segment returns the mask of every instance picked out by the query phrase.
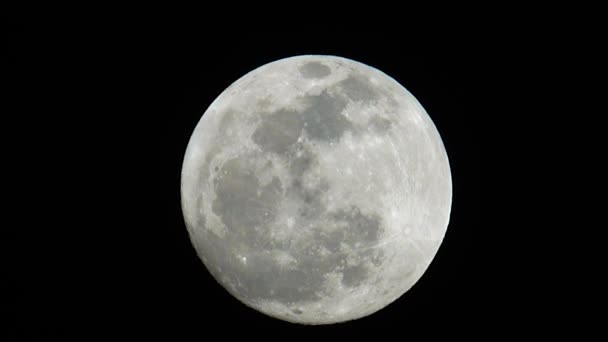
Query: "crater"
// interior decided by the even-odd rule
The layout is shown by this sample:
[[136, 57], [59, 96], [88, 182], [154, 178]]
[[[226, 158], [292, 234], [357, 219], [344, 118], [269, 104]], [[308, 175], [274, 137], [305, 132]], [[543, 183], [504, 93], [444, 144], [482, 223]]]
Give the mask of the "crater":
[[327, 66], [319, 62], [309, 62], [299, 67], [299, 71], [304, 78], [313, 79], [318, 79], [323, 78], [331, 74], [331, 69]]

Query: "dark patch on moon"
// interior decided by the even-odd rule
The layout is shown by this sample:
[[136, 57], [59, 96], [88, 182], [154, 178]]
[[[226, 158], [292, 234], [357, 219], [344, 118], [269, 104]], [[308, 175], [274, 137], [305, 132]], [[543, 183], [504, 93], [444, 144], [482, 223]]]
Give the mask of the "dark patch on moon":
[[207, 221], [205, 213], [204, 215], [203, 202], [203, 198], [202, 193], [196, 200], [196, 207], [197, 211], [199, 214], [194, 216], [195, 219], [193, 232], [191, 233], [197, 234], [201, 231], [205, 231], [207, 228]]
[[366, 102], [375, 100], [379, 99], [379, 95], [378, 91], [366, 77], [362, 75], [355, 73], [351, 73], [347, 78], [338, 83], [347, 97], [355, 101], [362, 101]]
[[313, 61], [314, 62], [309, 62], [299, 67], [299, 71], [304, 78], [312, 79], [310, 78], [318, 79], [323, 78], [327, 76], [331, 73], [331, 69], [327, 66], [319, 62]]
[[306, 150], [301, 150], [300, 155], [292, 157], [289, 167], [290, 173], [292, 177], [296, 180], [300, 180], [308, 170], [309, 170], [315, 165], [317, 161], [315, 156], [310, 151]]
[[304, 147], [303, 143], [298, 143], [290, 155], [286, 156], [288, 161], [289, 166], [288, 170], [292, 180], [291, 184], [286, 190], [287, 201], [292, 201], [297, 203], [298, 213], [298, 220], [313, 220], [319, 217], [325, 212], [321, 198], [323, 193], [329, 190], [329, 186], [326, 180], [322, 179], [318, 185], [314, 187], [308, 187], [304, 186], [304, 178], [306, 173], [311, 171], [311, 169], [318, 165], [317, 156]]
[[345, 226], [344, 233], [345, 231], [344, 239], [346, 243], [354, 244], [358, 242], [367, 245], [372, 244], [377, 242], [380, 231], [381, 218], [377, 215], [364, 215], [357, 206], [352, 206], [347, 210], [339, 210], [331, 214], [331, 216], [335, 221], [343, 223]]
[[375, 116], [370, 119], [368, 124], [373, 131], [377, 133], [385, 133], [392, 128], [392, 121], [389, 120], [385, 118], [383, 118], [379, 116]]
[[[344, 244], [352, 249], [364, 260], [370, 260], [375, 266], [379, 266], [383, 262], [384, 258], [382, 251], [374, 247], [378, 242], [381, 229], [381, 219], [377, 214], [366, 215], [361, 212], [358, 207], [353, 206], [346, 210], [344, 209], [329, 213], [329, 217], [340, 225], [336, 230], [326, 230], [321, 227], [316, 232], [315, 237], [315, 241], [327, 249], [333, 255], [345, 261], [348, 255], [347, 252], [341, 251], [341, 245]], [[342, 283], [346, 286], [355, 287], [361, 284], [368, 276], [369, 271], [366, 266], [359, 264], [347, 266], [342, 272]]]
[[319, 189], [307, 189], [303, 188], [299, 190], [294, 190], [290, 192], [294, 195], [294, 199], [299, 202], [298, 215], [299, 213], [299, 219], [305, 221], [318, 219], [325, 211], [321, 199], [321, 194], [323, 190]]
[[268, 185], [261, 187], [257, 178], [252, 172], [252, 168], [245, 158], [235, 158], [225, 162], [215, 180], [215, 191], [217, 197], [212, 204], [212, 211], [221, 218], [228, 231], [248, 237], [251, 243], [257, 240], [254, 228], [270, 222], [274, 219], [276, 207], [280, 200], [282, 193], [282, 185], [279, 179], [275, 177]]
[[282, 154], [286, 152], [297, 140], [304, 125], [304, 123], [299, 113], [292, 111], [280, 110], [269, 115], [261, 122], [252, 135], [252, 140], [264, 151]]
[[270, 98], [268, 97], [266, 97], [259, 100], [258, 100], [257, 104], [258, 108], [265, 109], [270, 106], [271, 102]]
[[374, 248], [372, 249], [368, 249], [368, 250], [364, 252], [364, 256], [369, 259], [372, 263], [372, 264], [376, 266], [380, 266], [382, 263], [384, 259], [384, 252], [382, 249]]
[[368, 271], [364, 266], [360, 265], [355, 265], [347, 267], [343, 272], [342, 282], [345, 286], [354, 287], [360, 285], [368, 276]]
[[318, 95], [310, 95], [302, 98], [307, 108], [300, 112], [282, 109], [264, 116], [252, 135], [252, 141], [264, 151], [280, 154], [286, 154], [297, 141], [303, 129], [310, 139], [324, 142], [337, 141], [348, 130], [352, 129], [353, 125], [348, 119], [341, 114], [346, 106], [346, 100], [342, 98], [331, 96], [326, 91]]
[[352, 123], [345, 117], [341, 113], [346, 106], [346, 101], [339, 97], [334, 97], [323, 91], [319, 96], [308, 96], [305, 100], [310, 104], [301, 114], [305, 121], [304, 128], [308, 136], [312, 139], [329, 142], [339, 140], [344, 133], [352, 128]]
[[330, 232], [318, 233], [316, 239], [320, 244], [332, 253], [337, 253], [340, 251], [341, 243], [345, 240], [344, 238], [345, 234], [343, 230], [335, 230]]

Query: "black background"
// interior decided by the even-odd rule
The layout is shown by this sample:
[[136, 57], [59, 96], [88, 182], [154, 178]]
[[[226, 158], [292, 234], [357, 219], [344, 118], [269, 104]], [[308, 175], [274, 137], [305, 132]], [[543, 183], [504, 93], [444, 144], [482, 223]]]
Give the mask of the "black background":
[[[237, 336], [283, 338], [316, 337], [370, 337], [392, 332], [408, 338], [467, 335], [477, 330], [484, 313], [480, 311], [480, 276], [485, 271], [475, 253], [475, 236], [480, 226], [479, 120], [475, 108], [477, 61], [469, 46], [457, 35], [414, 40], [396, 30], [391, 33], [326, 27], [309, 32], [247, 30], [220, 34], [211, 29], [104, 29], [81, 31], [76, 27], [54, 30], [14, 25], [7, 36], [12, 101], [21, 104], [13, 117], [29, 135], [40, 139], [20, 139], [35, 167], [23, 171], [38, 195], [24, 199], [28, 209], [17, 228], [21, 239], [14, 275], [16, 305], [13, 314], [17, 336], [59, 339], [70, 335], [86, 339], [97, 336], [192, 339], [231, 338]], [[380, 69], [406, 87], [424, 106], [442, 136], [450, 161], [453, 180], [453, 203], [450, 223], [445, 240], [430, 268], [413, 288], [387, 308], [360, 320], [327, 326], [304, 326], [279, 321], [245, 307], [219, 286], [206, 270], [190, 244], [181, 212], [179, 186], [182, 159], [190, 135], [207, 106], [235, 80], [255, 68], [276, 59], [303, 54], [330, 54], [350, 58]]]

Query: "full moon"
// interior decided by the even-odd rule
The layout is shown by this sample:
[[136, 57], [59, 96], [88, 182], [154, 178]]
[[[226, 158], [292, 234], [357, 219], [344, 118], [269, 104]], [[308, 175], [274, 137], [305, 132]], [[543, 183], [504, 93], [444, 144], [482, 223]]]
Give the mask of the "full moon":
[[334, 56], [306, 55], [278, 60], [255, 69], [233, 83], [209, 106], [191, 135], [184, 157], [181, 181], [182, 210], [191, 241], [207, 269], [226, 290], [244, 304], [271, 317], [300, 324], [328, 324], [357, 319], [381, 310], [408, 291], [421, 277], [438, 251], [448, 226], [452, 197], [451, 173], [445, 148], [435, 125], [415, 97], [395, 80], [373, 67], [348, 59]]

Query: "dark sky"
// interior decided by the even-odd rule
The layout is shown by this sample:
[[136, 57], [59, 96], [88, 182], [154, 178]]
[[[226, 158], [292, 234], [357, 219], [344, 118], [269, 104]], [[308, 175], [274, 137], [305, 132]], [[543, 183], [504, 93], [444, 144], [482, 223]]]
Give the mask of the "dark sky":
[[[7, 41], [12, 100], [22, 104], [14, 116], [35, 139], [18, 140], [29, 152], [26, 162], [36, 164], [23, 172], [31, 179], [37, 195], [23, 199], [31, 209], [23, 218], [22, 239], [13, 278], [16, 306], [12, 314], [17, 335], [61, 340], [65, 336], [130, 336], [144, 338], [169, 337], [200, 340], [219, 333], [226, 338], [244, 334], [252, 338], [271, 335], [277, 339], [298, 337], [364, 337], [386, 332], [407, 338], [431, 338], [448, 333], [469, 333], [483, 314], [478, 309], [480, 280], [485, 270], [474, 251], [475, 233], [480, 227], [480, 159], [479, 122], [475, 109], [477, 55], [457, 36], [441, 36], [416, 40], [398, 32], [371, 32], [323, 27], [312, 33], [244, 30], [220, 35], [213, 30], [146, 29], [142, 28], [81, 30], [76, 27], [55, 30], [16, 25], [9, 30]], [[453, 203], [450, 226], [440, 251], [424, 277], [398, 301], [366, 319], [330, 326], [304, 327], [269, 318], [237, 302], [212, 279], [191, 247], [180, 210], [179, 178], [182, 159], [190, 134], [207, 106], [230, 84], [254, 68], [277, 59], [301, 54], [330, 54], [350, 58], [378, 68], [399, 81], [421, 102], [437, 126], [447, 149], [453, 176]]]

